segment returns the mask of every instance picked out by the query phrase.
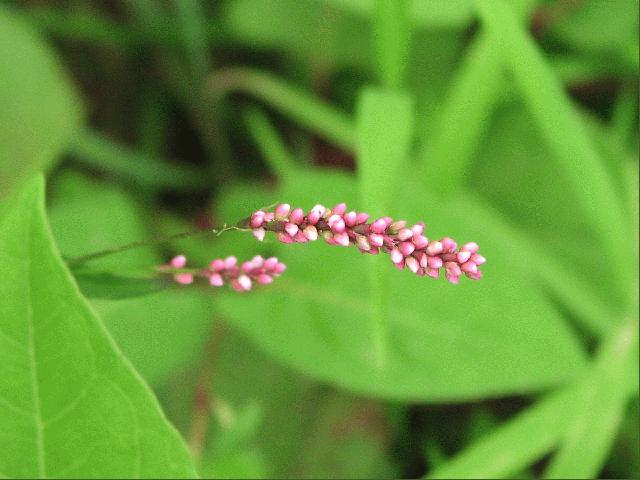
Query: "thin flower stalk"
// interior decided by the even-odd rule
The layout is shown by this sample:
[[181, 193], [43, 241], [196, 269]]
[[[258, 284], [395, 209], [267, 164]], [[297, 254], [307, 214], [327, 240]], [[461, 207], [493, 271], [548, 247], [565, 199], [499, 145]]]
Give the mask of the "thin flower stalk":
[[328, 244], [347, 247], [354, 244], [362, 253], [375, 254], [386, 253], [398, 269], [408, 269], [417, 275], [438, 278], [442, 271], [449, 282], [457, 285], [462, 274], [473, 280], [481, 279], [482, 273], [478, 268], [487, 261], [479, 252], [478, 244], [474, 242], [465, 243], [459, 249], [457, 242], [447, 236], [438, 240], [431, 240], [424, 235], [425, 224], [420, 222], [410, 226], [403, 220], [395, 221], [390, 217], [382, 217], [370, 222], [370, 216], [365, 212], [347, 211], [346, 203], [340, 203], [331, 210], [321, 205], [316, 205], [306, 213], [300, 208], [293, 208], [288, 204], [278, 204], [273, 211], [258, 210], [240, 224], [244, 227], [251, 228], [255, 237], [260, 241], [264, 240], [267, 232], [275, 233], [279, 241], [286, 244], [312, 242], [322, 237]]

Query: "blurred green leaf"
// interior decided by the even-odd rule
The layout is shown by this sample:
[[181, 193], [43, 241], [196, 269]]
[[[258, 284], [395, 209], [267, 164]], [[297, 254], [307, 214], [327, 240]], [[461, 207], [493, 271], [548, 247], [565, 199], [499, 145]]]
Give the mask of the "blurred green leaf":
[[22, 183], [33, 174], [47, 167], [60, 153], [81, 122], [81, 108], [80, 101], [51, 48], [33, 31], [25, 21], [4, 6], [0, 6], [0, 101], [3, 120], [0, 124], [0, 201], [18, 191]]
[[292, 118], [305, 128], [347, 150], [352, 150], [355, 145], [355, 132], [351, 119], [344, 113], [316, 98], [311, 94], [288, 82], [266, 72], [244, 67], [237, 67], [218, 70], [208, 77], [207, 88], [208, 95], [218, 99], [228, 94], [236, 91], [252, 95], [263, 101], [269, 106]]
[[[409, 189], [398, 201], [409, 220], [429, 215], [428, 231], [437, 237], [443, 233], [479, 241], [488, 260], [485, 278], [480, 282], [464, 282], [457, 286], [397, 271], [383, 255], [375, 259], [388, 265], [390, 309], [388, 318], [390, 343], [388, 361], [383, 368], [377, 368], [370, 331], [370, 296], [367, 266], [356, 250], [318, 244], [280, 246], [275, 240], [260, 245], [281, 257], [288, 266], [287, 272], [272, 285], [254, 293], [250, 303], [226, 294], [219, 298], [217, 305], [233, 324], [273, 356], [306, 373], [357, 392], [387, 398], [435, 401], [472, 399], [509, 393], [524, 393], [570, 380], [582, 369], [583, 357], [575, 338], [525, 275], [531, 273], [522, 265], [514, 264], [519, 255], [498, 231], [493, 233], [489, 215], [474, 222], [475, 215], [467, 216], [464, 198], [445, 206], [426, 208], [433, 203], [418, 190]], [[347, 182], [342, 185], [331, 181], [326, 175], [307, 170], [306, 177], [300, 175], [272, 196], [306, 208], [320, 201], [329, 205], [340, 200], [351, 202], [355, 188]], [[246, 190], [240, 189], [236, 195], [230, 190], [223, 201], [223, 214], [236, 211], [246, 200]], [[269, 312], [267, 317], [258, 312]]]
[[385, 87], [391, 89], [398, 89], [403, 86], [406, 72], [409, 66], [409, 54], [411, 39], [411, 32], [408, 0], [374, 0], [374, 14], [373, 29], [375, 52], [379, 81]]
[[29, 183], [0, 225], [0, 249], [4, 271], [0, 289], [4, 299], [0, 306], [2, 367], [0, 394], [4, 408], [0, 411], [3, 449], [0, 455], [0, 470], [4, 476], [17, 477], [149, 476], [192, 477], [194, 473], [187, 451], [178, 434], [167, 422], [152, 394], [122, 355], [80, 294], [71, 276], [64, 266], [50, 235], [44, 213], [44, 188], [42, 178], [38, 177]]
[[[608, 444], [611, 439], [610, 427], [616, 424], [608, 414], [613, 413], [620, 405], [618, 401], [611, 404], [607, 401], [596, 404], [589, 400], [597, 394], [611, 396], [607, 400], [624, 397], [637, 390], [637, 380], [632, 380], [630, 362], [637, 360], [637, 326], [632, 322], [621, 327], [602, 348], [593, 366], [578, 383], [552, 393], [467, 448], [429, 474], [429, 478], [510, 478], [520, 470], [527, 467], [553, 449], [567, 435], [573, 443], [568, 451], [562, 451], [575, 460], [575, 464], [564, 472], [571, 478], [588, 478], [598, 473], [594, 467], [600, 457], [599, 449]], [[545, 472], [544, 478], [557, 478], [563, 471]], [[612, 380], [604, 380], [603, 374], [614, 373]], [[596, 432], [586, 433], [591, 425], [596, 427]], [[603, 416], [597, 414], [595, 409], [602, 409]], [[600, 432], [598, 425], [605, 428]], [[605, 393], [607, 387], [613, 388]]]
[[603, 345], [592, 371], [579, 390], [579, 400], [559, 450], [551, 461], [544, 474], [545, 478], [597, 478], [608, 455], [624, 415], [627, 403], [631, 395], [637, 396], [638, 392], [638, 324], [636, 318], [620, 327]]
[[619, 295], [620, 301], [628, 304], [628, 287], [632, 272], [629, 263], [617, 254], [621, 245], [629, 245], [631, 241], [629, 229], [622, 214], [621, 203], [613, 187], [610, 175], [607, 171], [584, 126], [558, 80], [554, 76], [541, 53], [527, 33], [517, 23], [511, 7], [502, 0], [476, 1], [483, 23], [499, 48], [502, 58], [522, 92], [523, 97], [541, 134], [557, 162], [558, 173], [566, 178], [590, 225], [596, 228], [601, 249], [618, 273], [609, 278]]
[[175, 283], [169, 281], [156, 278], [127, 276], [106, 272], [76, 271], [74, 274], [75, 279], [85, 297], [90, 298], [117, 300], [139, 297], [160, 291], [169, 288], [175, 287]]

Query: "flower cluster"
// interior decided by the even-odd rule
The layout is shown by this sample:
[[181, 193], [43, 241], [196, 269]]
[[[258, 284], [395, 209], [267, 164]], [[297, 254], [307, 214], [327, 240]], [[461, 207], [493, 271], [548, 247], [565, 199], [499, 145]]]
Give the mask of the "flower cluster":
[[254, 283], [263, 284], [269, 284], [286, 269], [286, 265], [278, 261], [277, 257], [264, 258], [258, 254], [250, 260], [239, 264], [236, 257], [230, 256], [224, 259], [214, 259], [206, 269], [186, 269], [187, 260], [184, 255], [178, 255], [167, 264], [160, 268], [173, 274], [173, 278], [177, 283], [185, 285], [192, 284], [196, 276], [206, 279], [211, 286], [218, 287], [228, 284], [236, 291], [242, 292], [251, 290]]
[[475, 281], [483, 276], [478, 267], [487, 261], [478, 252], [477, 243], [465, 243], [459, 250], [455, 241], [447, 237], [437, 240], [429, 240], [424, 234], [424, 223], [421, 222], [409, 227], [404, 220], [396, 221], [389, 217], [383, 217], [370, 222], [368, 213], [348, 211], [346, 204], [342, 203], [330, 209], [318, 204], [306, 213], [300, 208], [293, 209], [287, 204], [278, 204], [273, 212], [260, 210], [253, 213], [251, 217], [244, 222], [244, 226], [250, 227], [258, 240], [263, 240], [267, 231], [275, 232], [282, 243], [303, 243], [315, 240], [322, 236], [328, 244], [342, 246], [356, 245], [361, 252], [371, 254], [388, 253], [395, 266], [400, 269], [406, 268], [421, 276], [427, 275], [436, 279], [443, 269], [447, 280], [456, 284], [462, 274]]

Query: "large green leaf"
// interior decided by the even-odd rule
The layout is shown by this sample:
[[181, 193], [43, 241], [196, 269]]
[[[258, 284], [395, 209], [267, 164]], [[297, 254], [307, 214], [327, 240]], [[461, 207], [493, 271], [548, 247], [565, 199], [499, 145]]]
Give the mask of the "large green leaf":
[[0, 442], [4, 446], [0, 453], [0, 473], [9, 477], [68, 477], [193, 476], [194, 472], [185, 447], [175, 430], [169, 425], [150, 391], [120, 352], [100, 322], [80, 294], [51, 239], [44, 213], [42, 178], [34, 178], [15, 202], [0, 225], [0, 256], [3, 266], [0, 294], [4, 300], [0, 304], [0, 404]]
[[[397, 199], [406, 219], [413, 221], [426, 217], [428, 232], [436, 236], [451, 234], [462, 240], [479, 240], [488, 259], [485, 278], [479, 282], [466, 281], [457, 286], [397, 271], [385, 255], [374, 259], [388, 264], [390, 309], [388, 321], [390, 343], [387, 362], [378, 369], [374, 356], [370, 325], [370, 295], [367, 264], [357, 251], [317, 243], [282, 246], [273, 241], [258, 246], [276, 253], [289, 265], [287, 272], [272, 285], [254, 292], [250, 303], [236, 295], [225, 294], [218, 299], [217, 306], [236, 326], [275, 357], [308, 374], [358, 392], [389, 398], [435, 401], [468, 399], [538, 390], [572, 379], [583, 365], [583, 355], [575, 338], [529, 277], [532, 273], [521, 263], [513, 241], [500, 230], [492, 228], [492, 215], [463, 197], [444, 205], [435, 205], [419, 188], [408, 186], [406, 193]], [[349, 202], [354, 196], [354, 185], [347, 176], [340, 181], [327, 179], [327, 175], [308, 170], [302, 175], [273, 194], [273, 199], [282, 199], [308, 208], [319, 201], [330, 205], [339, 198]], [[236, 218], [242, 206], [247, 209], [247, 191], [241, 188], [235, 196], [231, 190], [223, 201], [224, 218]]]
[[79, 100], [59, 65], [54, 53], [25, 22], [4, 7], [0, 7], [0, 89], [0, 110], [2, 114], [0, 125], [0, 200], [12, 194], [32, 174], [42, 169], [58, 155], [80, 123], [80, 107]]

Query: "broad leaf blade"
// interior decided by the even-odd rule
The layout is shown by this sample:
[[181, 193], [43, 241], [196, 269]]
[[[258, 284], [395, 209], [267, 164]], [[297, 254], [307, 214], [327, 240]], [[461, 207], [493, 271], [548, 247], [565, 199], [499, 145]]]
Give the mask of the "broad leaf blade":
[[0, 291], [3, 301], [0, 305], [0, 397], [3, 407], [0, 411], [0, 443], [5, 446], [0, 452], [0, 473], [12, 477], [139, 477], [170, 476], [191, 477], [195, 474], [185, 447], [175, 430], [168, 424], [152, 394], [122, 355], [78, 291], [52, 242], [44, 214], [42, 179], [37, 178], [29, 183], [0, 225], [0, 259], [3, 269]]

